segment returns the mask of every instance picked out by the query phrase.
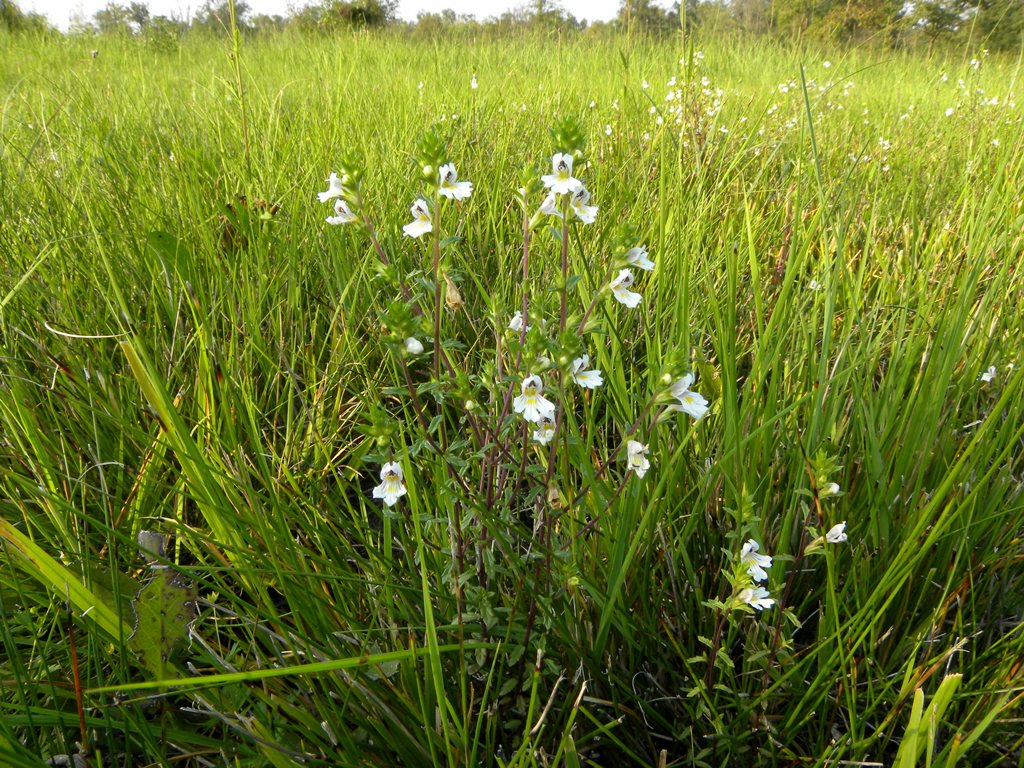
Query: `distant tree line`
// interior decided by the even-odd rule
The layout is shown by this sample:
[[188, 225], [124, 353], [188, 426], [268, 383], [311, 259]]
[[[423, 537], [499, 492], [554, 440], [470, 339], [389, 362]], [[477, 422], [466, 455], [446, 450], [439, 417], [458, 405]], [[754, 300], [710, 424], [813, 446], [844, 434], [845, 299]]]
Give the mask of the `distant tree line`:
[[[235, 22], [242, 34], [257, 35], [290, 30], [313, 34], [329, 34], [352, 28], [396, 28], [415, 36], [478, 34], [501, 36], [521, 30], [537, 30], [595, 34], [626, 31], [632, 34], [669, 35], [682, 29], [774, 35], [793, 40], [826, 39], [849, 43], [869, 41], [892, 47], [945, 44], [964, 44], [996, 50], [1020, 50], [1024, 33], [1024, 0], [685, 0], [666, 7], [653, 0], [621, 0], [618, 15], [612, 22], [585, 23], [566, 11], [556, 0], [530, 0], [519, 8], [485, 20], [447, 10], [439, 13], [421, 13], [415, 22], [404, 22], [396, 18], [397, 0], [315, 0], [285, 16], [253, 13], [245, 0], [235, 2]], [[190, 19], [152, 15], [144, 2], [110, 2], [89, 19], [80, 19], [70, 31], [74, 34], [106, 34], [141, 35], [154, 42], [174, 41], [189, 33], [224, 34], [232, 28], [229, 0], [207, 0]], [[0, 28], [12, 31], [45, 31], [50, 27], [42, 14], [22, 12], [13, 0], [0, 0]]]

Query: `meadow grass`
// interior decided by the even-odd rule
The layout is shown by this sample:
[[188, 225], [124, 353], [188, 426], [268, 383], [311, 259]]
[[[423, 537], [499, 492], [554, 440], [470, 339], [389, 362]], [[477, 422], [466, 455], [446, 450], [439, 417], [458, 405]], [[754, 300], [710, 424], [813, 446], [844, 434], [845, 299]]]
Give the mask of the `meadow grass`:
[[[1022, 577], [1023, 446], [1022, 107], [1014, 102], [1019, 63], [969, 51], [930, 60], [897, 53], [798, 50], [746, 39], [691, 42], [529, 36], [505, 41], [412, 41], [394, 34], [149, 45], [130, 39], [0, 37], [0, 252], [0, 612], [0, 763], [19, 767], [82, 750], [92, 765], [1022, 765]], [[566, 115], [583, 125], [588, 163], [576, 167], [600, 207], [596, 223], [533, 232], [527, 281], [522, 280], [524, 212], [516, 202], [525, 166], [549, 173], [554, 126]], [[424, 188], [416, 153], [433, 125], [474, 195], [446, 208], [436, 240], [402, 237], [410, 205]], [[507, 400], [543, 354], [552, 359], [544, 382], [558, 394], [560, 425], [552, 450], [538, 450]], [[316, 194], [351, 149], [361, 157], [361, 192], [378, 244], [362, 226], [329, 227]], [[602, 293], [607, 267], [625, 246], [644, 243], [658, 266], [636, 283], [644, 301], [629, 311]], [[736, 605], [741, 544], [752, 537], [775, 559], [765, 584], [776, 603], [762, 612]], [[711, 410], [701, 420], [662, 411], [666, 382], [692, 370]], [[588, 351], [605, 384], [588, 394], [564, 385], [565, 350]], [[372, 497], [381, 463], [400, 460], [408, 492], [393, 508]], [[517, 368], [518, 337], [505, 329], [526, 287], [533, 330]], [[631, 436], [651, 446], [646, 476], [626, 471], [622, 444]], [[563, 294], [573, 321], [593, 302], [586, 334], [557, 333]], [[434, 302], [449, 279], [462, 296], [440, 312], [434, 355]], [[423, 356], [401, 351], [407, 327], [425, 343]], [[814, 541], [845, 520], [847, 542]], [[526, 219], [544, 198], [530, 189]]]

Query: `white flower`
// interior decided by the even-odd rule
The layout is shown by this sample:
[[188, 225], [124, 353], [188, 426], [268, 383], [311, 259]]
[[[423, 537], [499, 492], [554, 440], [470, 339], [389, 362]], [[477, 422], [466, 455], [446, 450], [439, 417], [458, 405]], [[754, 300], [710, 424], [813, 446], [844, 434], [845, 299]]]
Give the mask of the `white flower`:
[[573, 156], [568, 153], [555, 153], [552, 158], [553, 174], [542, 175], [543, 185], [556, 194], [560, 194], [576, 192], [582, 186], [582, 182], [572, 176], [573, 166]]
[[540, 213], [551, 216], [556, 216], [561, 218], [563, 214], [559, 209], [557, 203], [557, 197], [555, 193], [551, 191], [545, 198], [540, 207]]
[[600, 370], [595, 369], [589, 370], [585, 370], [589, 364], [589, 356], [585, 354], [574, 360], [570, 368], [570, 374], [573, 380], [581, 387], [592, 389], [602, 385], [603, 383], [603, 378]]
[[543, 390], [543, 384], [539, 375], [532, 374], [523, 380], [521, 387], [522, 394], [514, 399], [513, 404], [514, 411], [523, 415], [525, 420], [539, 424], [542, 419], [554, 420], [555, 410], [555, 405], [540, 394]]
[[991, 382], [995, 378], [997, 374], [997, 368], [993, 365], [988, 368], [980, 377], [980, 381], [987, 383]]
[[535, 441], [542, 445], [548, 444], [554, 436], [555, 430], [553, 421], [545, 418], [542, 418], [532, 436]]
[[688, 373], [669, 387], [671, 394], [679, 400], [679, 405], [671, 404], [670, 409], [685, 412], [697, 420], [703, 417], [708, 409], [708, 401], [701, 395], [690, 389], [695, 377], [692, 373]]
[[393, 506], [401, 496], [407, 493], [403, 480], [403, 473], [400, 465], [396, 462], [388, 462], [383, 465], [380, 474], [381, 483], [372, 490], [373, 497], [383, 499], [385, 506]]
[[326, 202], [331, 199], [342, 196], [346, 191], [341, 179], [336, 174], [332, 172], [327, 180], [329, 185], [328, 190], [318, 193], [318, 198], [321, 203]]
[[648, 252], [646, 246], [637, 246], [626, 252], [626, 261], [632, 266], [645, 270], [650, 271], [655, 268], [655, 263], [648, 258]]
[[416, 355], [421, 354], [424, 350], [423, 344], [417, 339], [413, 337], [410, 337], [405, 340], [404, 347], [407, 353], [411, 355]]
[[345, 200], [337, 198], [334, 205], [335, 216], [330, 216], [325, 219], [328, 224], [335, 225], [340, 225], [356, 221], [357, 217], [351, 210]]
[[610, 124], [607, 124], [604, 131], [605, 135], [610, 136], [612, 135], [612, 128]]
[[469, 198], [473, 190], [472, 182], [466, 181], [457, 181], [457, 174], [454, 164], [449, 163], [440, 167], [439, 174], [440, 181], [439, 194], [449, 199], [462, 200]]
[[822, 67], [826, 69], [830, 68], [832, 65], [830, 61], [826, 60], [822, 62]]
[[736, 599], [741, 603], [747, 604], [759, 611], [769, 608], [774, 604], [775, 600], [769, 597], [769, 592], [763, 587], [758, 587], [754, 588], [746, 588], [740, 591]]
[[808, 289], [812, 291], [819, 291], [822, 287], [821, 283], [820, 283], [815, 279], [811, 279], [808, 285]]
[[579, 220], [585, 224], [594, 223], [599, 207], [587, 205], [590, 199], [591, 195], [584, 185], [579, 188], [573, 195], [571, 199], [571, 208]]
[[645, 79], [644, 79], [641, 84], [643, 90], [647, 90], [649, 88], [649, 84], [647, 80]]
[[846, 525], [846, 521], [844, 521], [834, 526], [826, 533], [825, 538], [828, 543], [835, 544], [845, 542], [848, 537], [845, 531]]
[[819, 498], [826, 498], [837, 495], [841, 492], [840, 486], [834, 482], [828, 482], [819, 490]]
[[524, 321], [522, 312], [517, 310], [513, 316], [508, 326], [510, 330], [518, 332], [525, 330], [529, 331], [529, 325], [526, 323], [524, 329]]
[[650, 466], [650, 462], [646, 456], [649, 450], [647, 446], [635, 440], [629, 440], [627, 443], [627, 468], [634, 471], [638, 477], [644, 477]]
[[741, 554], [741, 566], [746, 567], [748, 573], [755, 582], [763, 581], [768, 578], [768, 573], [763, 569], [772, 567], [772, 559], [770, 556], [758, 554], [759, 546], [755, 540], [750, 539], [742, 545]]
[[634, 278], [632, 272], [628, 269], [622, 269], [616, 278], [612, 280], [609, 286], [616, 300], [629, 308], [634, 308], [640, 304], [642, 298], [641, 294], [628, 290], [634, 284]]
[[476, 77], [475, 73], [474, 73], [471, 80], [470, 87], [474, 90], [478, 88], [477, 78]]
[[405, 235], [417, 238], [432, 231], [432, 223], [429, 209], [426, 201], [421, 198], [416, 201], [410, 209], [415, 221], [404, 226], [403, 231]]

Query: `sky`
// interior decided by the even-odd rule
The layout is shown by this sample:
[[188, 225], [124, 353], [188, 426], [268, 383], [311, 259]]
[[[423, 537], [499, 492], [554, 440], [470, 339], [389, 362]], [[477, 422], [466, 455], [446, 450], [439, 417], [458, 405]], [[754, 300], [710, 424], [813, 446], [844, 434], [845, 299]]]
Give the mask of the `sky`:
[[[472, 14], [482, 18], [499, 15], [507, 10], [525, 4], [523, 0], [418, 0], [400, 0], [398, 8], [399, 18], [413, 21], [420, 12], [437, 12], [449, 8], [460, 14]], [[91, 18], [94, 13], [107, 5], [110, 0], [16, 0], [18, 7], [25, 11], [43, 12], [53, 24], [63, 29], [67, 29], [71, 20], [77, 17]], [[561, 0], [561, 6], [577, 18], [590, 21], [609, 20], [615, 17], [620, 0]], [[203, 4], [204, 0], [143, 0], [149, 6], [152, 16], [163, 15], [186, 18]], [[253, 13], [284, 14], [294, 7], [301, 7], [309, 3], [292, 0], [246, 0]], [[123, 5], [128, 5], [131, 0], [116, 0]]]

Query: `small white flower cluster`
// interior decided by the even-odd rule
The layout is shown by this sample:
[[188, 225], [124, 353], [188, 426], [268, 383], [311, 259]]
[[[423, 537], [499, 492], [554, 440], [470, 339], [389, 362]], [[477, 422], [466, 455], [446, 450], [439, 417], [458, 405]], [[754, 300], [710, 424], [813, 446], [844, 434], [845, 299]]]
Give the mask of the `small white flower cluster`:
[[553, 173], [542, 176], [542, 182], [549, 192], [540, 206], [540, 214], [562, 218], [563, 214], [558, 205], [559, 195], [570, 194], [569, 207], [575, 216], [584, 224], [591, 224], [595, 222], [598, 210], [597, 206], [588, 205], [592, 195], [578, 178], [573, 177], [574, 157], [569, 153], [556, 153], [552, 158]]
[[332, 172], [327, 180], [329, 186], [326, 191], [318, 193], [318, 199], [322, 204], [334, 198], [334, 209], [335, 215], [326, 218], [327, 223], [333, 225], [340, 225], [356, 221], [357, 217], [344, 198], [348, 193], [344, 180]]
[[754, 539], [750, 539], [742, 545], [739, 566], [741, 570], [740, 578], [737, 583], [738, 588], [734, 598], [734, 605], [746, 605], [758, 611], [762, 611], [772, 606], [775, 602], [766, 588], [757, 584], [768, 579], [768, 574], [766, 570], [772, 566], [772, 557], [765, 554], [759, 554], [760, 546]]
[[[437, 192], [440, 197], [461, 201], [467, 199], [472, 195], [473, 185], [471, 181], [459, 181], [454, 163], [448, 163], [441, 166], [438, 172], [438, 181]], [[415, 201], [410, 210], [413, 216], [413, 221], [403, 226], [403, 231], [406, 236], [417, 238], [433, 231], [433, 222], [429, 203], [425, 198], [421, 197]]]

